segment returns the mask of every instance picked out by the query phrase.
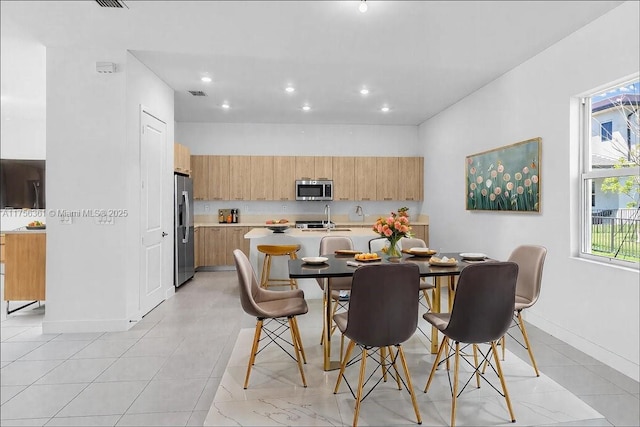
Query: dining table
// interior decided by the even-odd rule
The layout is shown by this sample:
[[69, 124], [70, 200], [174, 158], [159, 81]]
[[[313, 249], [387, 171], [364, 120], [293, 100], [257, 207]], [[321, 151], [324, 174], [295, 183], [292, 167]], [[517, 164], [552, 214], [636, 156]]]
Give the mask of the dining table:
[[[457, 277], [465, 267], [474, 263], [490, 261], [489, 257], [483, 260], [467, 260], [462, 258], [458, 252], [438, 253], [434, 255], [440, 258], [455, 258], [457, 262], [449, 266], [436, 266], [431, 264], [429, 256], [421, 256], [404, 253], [401, 258], [387, 258], [384, 253], [379, 253], [379, 261], [372, 262], [378, 264], [397, 263], [413, 263], [419, 267], [420, 277], [427, 278], [434, 278], [433, 298], [431, 311], [437, 313], [441, 312], [441, 288], [447, 285], [448, 301], [448, 311], [452, 309]], [[351, 277], [359, 266], [373, 264], [369, 262], [357, 262], [352, 254], [324, 254], [325, 262], [310, 264], [301, 259], [288, 260], [289, 277], [296, 279], [310, 278], [315, 279], [338, 277]], [[325, 371], [339, 369], [340, 361], [331, 361], [331, 326], [332, 302], [330, 286], [325, 286], [324, 290], [327, 303], [325, 307], [324, 322], [323, 366]], [[433, 355], [438, 352], [438, 329], [432, 326], [430, 351]]]

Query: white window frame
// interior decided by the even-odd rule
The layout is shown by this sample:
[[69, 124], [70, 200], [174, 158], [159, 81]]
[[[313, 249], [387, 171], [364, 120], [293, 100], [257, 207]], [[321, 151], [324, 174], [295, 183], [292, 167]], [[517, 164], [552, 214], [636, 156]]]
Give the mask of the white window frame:
[[[580, 257], [594, 261], [637, 269], [640, 269], [640, 265], [636, 262], [596, 255], [591, 254], [592, 208], [592, 188], [589, 180], [610, 177], [622, 177], [636, 174], [640, 176], [640, 166], [617, 169], [591, 169], [591, 130], [592, 108], [591, 96], [581, 98], [580, 107], [580, 160], [580, 227], [579, 234], [580, 238], [579, 253]], [[632, 81], [638, 80], [639, 75], [622, 80], [617, 84], [613, 83], [610, 87], [618, 87]]]

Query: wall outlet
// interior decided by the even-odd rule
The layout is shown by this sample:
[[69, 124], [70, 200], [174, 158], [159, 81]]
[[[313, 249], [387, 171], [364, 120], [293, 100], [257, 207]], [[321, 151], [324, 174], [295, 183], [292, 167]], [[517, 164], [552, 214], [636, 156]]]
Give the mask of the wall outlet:
[[244, 205], [244, 213], [246, 214], [249, 210], [249, 205]]
[[287, 205], [282, 205], [282, 212], [286, 212], [287, 208]]
[[70, 225], [73, 223], [72, 218], [71, 216], [60, 216], [59, 219], [60, 219], [60, 223], [66, 225]]
[[205, 204], [204, 207], [204, 209], [207, 213], [210, 209], [209, 204]]

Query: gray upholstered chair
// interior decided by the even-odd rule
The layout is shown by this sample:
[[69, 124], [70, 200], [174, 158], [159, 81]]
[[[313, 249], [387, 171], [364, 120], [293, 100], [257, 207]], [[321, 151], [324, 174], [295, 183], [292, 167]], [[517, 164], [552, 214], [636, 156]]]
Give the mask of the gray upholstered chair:
[[[401, 390], [401, 378], [396, 362], [399, 356], [403, 368], [406, 381], [402, 381], [410, 394], [418, 424], [421, 424], [421, 418], [407, 365], [401, 344], [412, 336], [416, 331], [418, 316], [418, 301], [415, 296], [419, 288], [419, 269], [417, 265], [406, 263], [361, 266], [354, 272], [351, 290], [349, 309], [346, 313], [338, 313], [333, 317], [340, 330], [350, 341], [341, 365], [334, 392], [337, 393], [347, 365], [351, 366], [355, 362], [349, 358], [356, 344], [361, 348], [360, 360], [361, 365], [357, 391], [353, 426], [357, 425], [363, 392], [366, 363], [369, 352], [375, 348], [379, 349], [380, 361], [372, 357], [370, 359], [378, 363], [382, 369], [382, 377], [386, 380], [388, 374], [395, 378], [397, 386]], [[393, 345], [396, 349], [395, 353], [391, 350]]]
[[[518, 274], [518, 264], [511, 262], [492, 262], [467, 266], [462, 271], [458, 280], [455, 298], [451, 313], [426, 313], [423, 317], [444, 335], [424, 391], [427, 392], [435, 373], [436, 369], [445, 349], [451, 352], [450, 340], [455, 341], [454, 360], [454, 374], [452, 394], [451, 426], [455, 426], [456, 402], [459, 395], [464, 389], [458, 392], [458, 382], [460, 358], [460, 344], [471, 344], [473, 349], [474, 364], [477, 387], [480, 387], [480, 379], [486, 379], [484, 373], [480, 372], [477, 353], [481, 352], [484, 362], [491, 364], [489, 357], [493, 356], [496, 372], [499, 377], [511, 420], [516, 422], [497, 352], [496, 341], [501, 339], [508, 329], [511, 323], [515, 298], [516, 282]], [[490, 343], [490, 349], [484, 354], [477, 345], [483, 343]], [[446, 354], [448, 371], [450, 354]]]
[[[350, 290], [352, 277], [337, 277], [335, 278], [327, 278], [317, 279], [318, 284], [323, 291], [323, 309], [326, 310], [326, 304], [333, 302], [332, 311], [332, 316], [336, 313], [338, 308], [346, 308], [348, 304], [348, 298], [341, 298], [340, 293]], [[349, 237], [343, 236], [326, 236], [321, 239], [319, 249], [319, 255], [333, 254], [337, 250], [353, 250], [353, 242]], [[326, 294], [324, 291], [327, 283], [330, 289], [331, 301], [325, 300]], [[321, 345], [324, 341], [325, 327], [325, 322], [323, 322], [323, 330], [321, 340]], [[332, 335], [335, 329], [335, 323], [330, 330], [330, 335]], [[342, 344], [340, 353], [342, 356]]]
[[[245, 312], [257, 318], [255, 333], [245, 379], [244, 388], [247, 389], [252, 366], [255, 362], [255, 356], [267, 345], [273, 342], [287, 352], [280, 342], [285, 342], [293, 346], [303, 385], [307, 386], [301, 359], [306, 363], [306, 359], [296, 318], [295, 316], [306, 314], [308, 310], [303, 291], [298, 289], [282, 291], [275, 291], [264, 289], [259, 286], [255, 273], [245, 254], [239, 249], [234, 249], [233, 254], [237, 271], [242, 306]], [[266, 329], [265, 338], [270, 340], [260, 350], [259, 347], [262, 329]], [[283, 327], [289, 327], [291, 334], [291, 342], [287, 342], [281, 331]], [[266, 328], [272, 321], [276, 324], [273, 330]]]
[[[541, 288], [543, 267], [547, 251], [546, 247], [533, 245], [522, 245], [513, 250], [508, 260], [519, 265], [519, 270], [516, 288], [516, 293], [514, 311], [514, 316], [515, 324], [519, 329], [525, 341], [523, 346], [527, 349], [532, 365], [537, 377], [539, 373], [537, 366], [521, 314], [522, 310], [526, 309], [534, 305], [538, 300]], [[502, 344], [503, 358], [504, 360], [505, 341], [503, 336]]]

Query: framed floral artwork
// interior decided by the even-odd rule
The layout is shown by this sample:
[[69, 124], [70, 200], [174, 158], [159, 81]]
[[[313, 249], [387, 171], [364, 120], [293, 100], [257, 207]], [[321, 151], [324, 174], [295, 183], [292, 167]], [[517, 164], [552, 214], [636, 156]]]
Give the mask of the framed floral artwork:
[[465, 164], [466, 169], [465, 192], [467, 210], [478, 211], [501, 211], [540, 212], [540, 169], [541, 139], [539, 137], [467, 156]]

